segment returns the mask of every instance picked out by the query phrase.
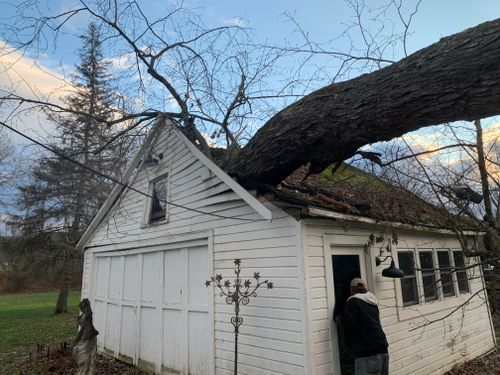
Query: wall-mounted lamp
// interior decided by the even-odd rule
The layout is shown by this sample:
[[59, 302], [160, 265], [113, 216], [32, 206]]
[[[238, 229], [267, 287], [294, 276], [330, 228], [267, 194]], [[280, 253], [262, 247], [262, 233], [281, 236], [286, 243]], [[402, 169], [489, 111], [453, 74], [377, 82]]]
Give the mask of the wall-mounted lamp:
[[143, 166], [146, 167], [154, 167], [158, 165], [159, 164], [159, 160], [156, 158], [151, 155], [153, 154], [148, 154], [145, 159], [143, 163]]
[[388, 255], [382, 259], [378, 256], [375, 258], [375, 262], [377, 267], [382, 263], [389, 258], [391, 258], [391, 263], [389, 267], [382, 270], [382, 276], [392, 278], [401, 278], [405, 276], [404, 271], [403, 271], [395, 266], [394, 259], [393, 261], [392, 255]]
[[476, 192], [469, 187], [465, 185], [459, 185], [455, 186], [451, 186], [450, 189], [458, 199], [464, 200], [470, 202], [477, 204], [481, 203], [483, 199], [483, 195], [480, 194]]

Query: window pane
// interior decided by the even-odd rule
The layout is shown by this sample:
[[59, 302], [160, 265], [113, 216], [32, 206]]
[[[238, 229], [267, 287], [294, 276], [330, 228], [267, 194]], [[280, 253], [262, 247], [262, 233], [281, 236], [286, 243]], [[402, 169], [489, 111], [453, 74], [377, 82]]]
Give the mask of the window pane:
[[414, 256], [413, 252], [398, 252], [399, 268], [404, 271], [405, 275], [401, 280], [400, 278], [401, 283], [402, 297], [404, 306], [418, 304], [418, 294], [415, 273], [415, 269]]
[[453, 254], [454, 258], [455, 266], [458, 270], [456, 271], [457, 279], [460, 294], [461, 293], [468, 293], [469, 291], [469, 286], [467, 278], [467, 273], [465, 269], [461, 270], [459, 269], [465, 267], [465, 261], [463, 253], [460, 251], [454, 251]]
[[424, 275], [422, 279], [423, 281], [423, 285], [424, 291], [425, 301], [429, 301], [436, 300], [437, 298], [437, 291], [436, 282], [434, 274], [430, 275]]
[[433, 261], [432, 252], [428, 251], [421, 251], [419, 254], [421, 266], [421, 268], [424, 273], [424, 269], [428, 274], [429, 272], [430, 271], [434, 272], [434, 265]]
[[450, 264], [450, 260], [448, 251], [438, 251], [438, 259], [440, 271], [441, 281], [443, 291], [443, 295], [446, 297], [450, 296], [454, 296], [454, 290], [451, 271]]
[[424, 291], [425, 301], [429, 301], [437, 299], [437, 288], [434, 268], [433, 256], [431, 251], [427, 251], [425, 252], [420, 252], [419, 255], [422, 272], [422, 276]]
[[152, 223], [161, 221], [166, 219], [166, 212], [167, 204], [166, 200], [167, 196], [167, 182], [168, 178], [165, 176], [158, 180], [153, 183], [153, 187], [151, 203], [151, 207], [150, 222]]
[[402, 291], [403, 303], [404, 306], [413, 305], [418, 303], [418, 295], [416, 285], [416, 280], [413, 276], [413, 278], [407, 278], [405, 277], [401, 279], [401, 287]]
[[407, 276], [414, 276], [415, 274], [415, 264], [414, 259], [413, 252], [398, 252], [398, 254], [399, 268], [404, 271], [406, 277]]

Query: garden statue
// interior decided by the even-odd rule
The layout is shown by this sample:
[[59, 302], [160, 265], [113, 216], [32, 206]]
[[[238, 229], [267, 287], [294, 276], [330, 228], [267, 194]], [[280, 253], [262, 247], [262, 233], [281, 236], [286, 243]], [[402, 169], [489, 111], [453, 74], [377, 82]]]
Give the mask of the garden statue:
[[78, 366], [78, 375], [95, 375], [97, 344], [97, 338], [98, 332], [93, 325], [92, 316], [92, 311], [90, 306], [90, 302], [88, 299], [84, 299], [79, 303], [79, 307], [81, 314], [78, 318], [79, 331], [73, 345], [73, 354]]

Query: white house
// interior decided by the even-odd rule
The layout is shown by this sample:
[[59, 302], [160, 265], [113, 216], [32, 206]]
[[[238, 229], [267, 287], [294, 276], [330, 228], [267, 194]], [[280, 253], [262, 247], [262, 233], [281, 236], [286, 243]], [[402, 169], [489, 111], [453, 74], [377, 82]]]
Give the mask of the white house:
[[[204, 282], [214, 273], [233, 279], [233, 259], [242, 258], [243, 277], [250, 279], [255, 271], [274, 283], [274, 289], [261, 291], [240, 311], [244, 320], [239, 337], [239, 373], [264, 375], [341, 374], [336, 328], [331, 324], [336, 297], [340, 304], [342, 283], [359, 273], [379, 299], [382, 324], [389, 341], [391, 375], [442, 374], [454, 365], [486, 353], [496, 346], [480, 267], [441, 276], [438, 269], [469, 264], [476, 260], [463, 257], [457, 239], [448, 231], [437, 226], [432, 217], [438, 214], [417, 198], [409, 204], [400, 203], [392, 191], [374, 203], [374, 195], [359, 199], [345, 188], [345, 199], [337, 199], [325, 189], [301, 185], [299, 178], [284, 182], [277, 191], [257, 194], [244, 189], [198, 150], [168, 119], [161, 119], [151, 131], [143, 146], [131, 163], [123, 179], [129, 188], [117, 185], [77, 246], [85, 250], [82, 296], [90, 299], [94, 313], [94, 323], [99, 332], [99, 351], [160, 374], [230, 375], [233, 367], [233, 328], [229, 321], [234, 310], [211, 287], [206, 289]], [[380, 272], [390, 264], [390, 258], [377, 268], [374, 261], [382, 245], [373, 240], [382, 233], [385, 240], [383, 257], [387, 255], [386, 243], [390, 242], [395, 263], [407, 273], [402, 280], [382, 277]], [[377, 216], [376, 212], [387, 213], [386, 221]], [[164, 197], [167, 203], [151, 196]]]

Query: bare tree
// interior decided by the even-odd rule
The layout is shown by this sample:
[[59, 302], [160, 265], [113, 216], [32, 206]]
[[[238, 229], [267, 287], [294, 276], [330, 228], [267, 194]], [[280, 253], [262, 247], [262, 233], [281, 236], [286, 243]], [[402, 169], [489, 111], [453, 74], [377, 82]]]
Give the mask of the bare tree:
[[[99, 25], [108, 50], [114, 52], [112, 57], [124, 62], [120, 81], [122, 104], [113, 107], [114, 117], [103, 122], [109, 125], [133, 121], [119, 136], [165, 112], [204, 153], [210, 154], [207, 139], [222, 143], [226, 149], [226, 169], [243, 184], [278, 183], [300, 166], [308, 164], [312, 174], [335, 162], [339, 163], [357, 154], [375, 158], [358, 148], [367, 144], [396, 137], [418, 128], [462, 119], [473, 120], [498, 113], [500, 70], [497, 63], [500, 49], [500, 20], [489, 22], [444, 39], [397, 62], [395, 57], [408, 55], [407, 41], [411, 23], [420, 3], [410, 10], [404, 10], [402, 0], [392, 0], [377, 10], [373, 27], [367, 27], [367, 4], [360, 0], [347, 1], [355, 15], [353, 23], [347, 24], [344, 35], [351, 44], [347, 51], [334, 50], [331, 44], [314, 43], [291, 15], [286, 15], [303, 38], [303, 44], [280, 47], [255, 44], [250, 31], [240, 24], [217, 26], [207, 25], [204, 19], [179, 3], [161, 16], [148, 15], [137, 1], [127, 0], [111, 2], [102, 0], [81, 1], [62, 12], [51, 14], [35, 0], [22, 2], [18, 9], [18, 22], [3, 25], [2, 37], [10, 46], [5, 53], [22, 53], [33, 47], [40, 53], [63, 31], [66, 24], [79, 16], [85, 16]], [[1, 94], [3, 107], [7, 104], [17, 113], [27, 107], [49, 113], [67, 112], [77, 114], [79, 110], [39, 97], [28, 97], [6, 90]], [[279, 62], [296, 55], [306, 56], [297, 62], [289, 80], [273, 88], [266, 79], [279, 73]], [[336, 60], [335, 69], [310, 71], [304, 68], [315, 55]], [[311, 93], [277, 113], [276, 106], [286, 104], [316, 87], [319, 81], [330, 85]], [[393, 24], [389, 12], [403, 25], [398, 32], [386, 33], [386, 27]], [[271, 116], [270, 120], [253, 136], [254, 124]], [[361, 36], [362, 46], [354, 46], [353, 32]], [[403, 52], [397, 55], [391, 50], [397, 40]], [[363, 72], [372, 72], [338, 84], [339, 79], [351, 78]], [[111, 144], [111, 139], [97, 153]]]
[[[35, 111], [58, 123], [58, 133], [51, 145], [58, 155], [44, 155], [36, 162], [32, 177], [20, 190], [25, 216], [14, 223], [25, 228], [23, 233], [27, 238], [54, 231], [63, 232], [62, 241], [56, 241], [52, 247], [60, 262], [54, 262], [61, 272], [61, 289], [55, 312], [66, 312], [72, 266], [82, 256], [70, 250], [69, 244], [76, 242], [109, 190], [101, 175], [90, 173], [89, 167], [119, 179], [120, 166], [104, 165], [110, 155], [123, 154], [120, 141], [134, 129], [145, 127], [160, 114], [166, 112], [201, 150], [209, 155], [208, 140], [225, 145], [227, 160], [238, 153], [240, 146], [253, 132], [252, 123], [268, 114], [273, 107], [270, 102], [274, 98], [286, 97], [284, 91], [276, 92], [267, 87], [265, 79], [271, 75], [280, 53], [249, 44], [251, 33], [240, 25], [206, 26], [202, 18], [179, 3], [160, 17], [148, 15], [136, 1], [97, 1], [82, 1], [76, 6], [52, 15], [37, 1], [25, 1], [18, 5], [17, 22], [2, 25], [2, 38], [8, 42], [2, 53], [18, 56], [27, 52], [43, 53], [52, 42], [56, 43], [66, 24], [78, 16], [88, 17], [95, 33], [101, 36], [93, 50], [106, 51], [108, 62], [120, 60], [119, 77], [116, 81], [116, 92], [104, 91], [98, 87], [103, 77], [89, 71], [102, 69], [102, 64], [95, 60], [104, 56], [87, 54], [76, 70], [86, 81], [72, 88], [74, 92], [61, 100], [60, 96], [44, 97], [34, 88], [27, 94], [22, 94], [13, 87], [2, 90], [0, 111], [4, 117], [2, 123], [11, 123], [17, 117], [23, 119], [28, 111]], [[110, 139], [111, 127], [121, 126], [123, 130]], [[61, 155], [80, 162], [76, 166]]]
[[[417, 139], [412, 141], [412, 136], [405, 136], [387, 145], [374, 146], [369, 152], [376, 152], [384, 162], [380, 161], [379, 165], [369, 167], [372, 172], [391, 182], [409, 189], [438, 206], [448, 213], [449, 228], [453, 229], [461, 243], [465, 256], [480, 256], [482, 261], [472, 267], [478, 269], [487, 266], [496, 270], [500, 267], [500, 224], [499, 217], [500, 181], [498, 153], [499, 147], [498, 124], [490, 118], [486, 126], [480, 120], [436, 127], [432, 129], [432, 134], [425, 134], [425, 145], [421, 135], [415, 135]], [[495, 272], [491, 272], [489, 294], [491, 310], [496, 313], [498, 302], [495, 285]], [[477, 231], [479, 238], [471, 238], [470, 231]], [[367, 168], [366, 162], [356, 160], [362, 167]], [[454, 269], [447, 272], [452, 273], [458, 271]]]
[[[345, 23], [345, 31], [334, 39], [323, 42], [312, 41], [293, 15], [288, 13], [282, 16], [293, 26], [293, 32], [299, 34], [301, 42], [280, 46], [256, 43], [254, 36], [241, 20], [232, 25], [208, 26], [205, 20], [181, 2], [169, 9], [161, 16], [148, 14], [137, 1], [129, 0], [110, 2], [102, 0], [80, 1], [63, 12], [51, 14], [46, 4], [31, 0], [16, 5], [18, 15], [14, 26], [9, 19], [3, 26], [2, 37], [15, 52], [24, 52], [34, 48], [36, 53], [43, 52], [74, 18], [83, 16], [99, 24], [111, 57], [122, 62], [121, 85], [124, 100], [110, 124], [133, 119], [132, 128], [163, 112], [178, 120], [179, 127], [208, 155], [208, 140], [224, 147], [230, 151], [225, 153], [225, 165], [228, 169], [242, 146], [251, 139], [258, 126], [284, 106], [323, 85], [378, 69], [393, 63], [397, 56], [406, 55], [411, 23], [420, 6], [420, 0], [410, 9], [400, 0], [388, 0], [377, 8], [372, 8], [363, 0], [346, 0], [345, 5], [353, 12], [353, 18]], [[65, 107], [41, 98], [27, 98], [6, 90], [3, 97], [7, 102], [32, 106], [50, 111], [68, 111]], [[346, 50], [335, 48], [340, 43]]]
[[345, 82], [332, 84], [314, 92], [277, 113], [260, 129], [242, 151], [230, 170], [241, 182], [266, 183], [276, 184], [300, 166], [310, 162], [311, 173], [319, 172], [332, 163], [342, 161], [353, 156], [361, 146], [379, 141], [387, 140], [422, 127], [460, 120], [472, 120], [494, 115], [499, 112], [497, 103], [500, 92], [496, 90], [500, 75], [493, 62], [497, 59], [500, 41], [500, 20], [488, 22], [446, 38], [387, 67]]
[[13, 151], [13, 147], [10, 141], [8, 136], [4, 130], [0, 130], [0, 186], [4, 186], [10, 180], [10, 176], [6, 172], [9, 161], [9, 157]]
[[[101, 0], [79, 1], [78, 5], [58, 14], [46, 15], [41, 6], [33, 7], [34, 1], [24, 1], [19, 7], [19, 23], [3, 25], [3, 38], [12, 48], [6, 52], [22, 52], [34, 47], [40, 52], [47, 47], [45, 43], [53, 40], [69, 21], [83, 15], [99, 25], [111, 58], [122, 61], [123, 65], [120, 71], [120, 86], [124, 101], [120, 107], [115, 108], [115, 119], [108, 121], [109, 125], [128, 120], [135, 120], [131, 127], [137, 126], [165, 111], [178, 122], [179, 126], [199, 148], [209, 155], [207, 138], [230, 149], [239, 149], [239, 142], [244, 142], [253, 132], [252, 123], [268, 116], [273, 110], [272, 97], [286, 97], [286, 89], [272, 90], [266, 81], [274, 73], [275, 63], [281, 53], [250, 45], [251, 32], [238, 24], [208, 27], [200, 16], [179, 3], [160, 16], [151, 16], [135, 1], [110, 2]], [[3, 92], [4, 103], [24, 104], [50, 112], [75, 111], [60, 104], [48, 101], [44, 98], [26, 98], [11, 92]]]

